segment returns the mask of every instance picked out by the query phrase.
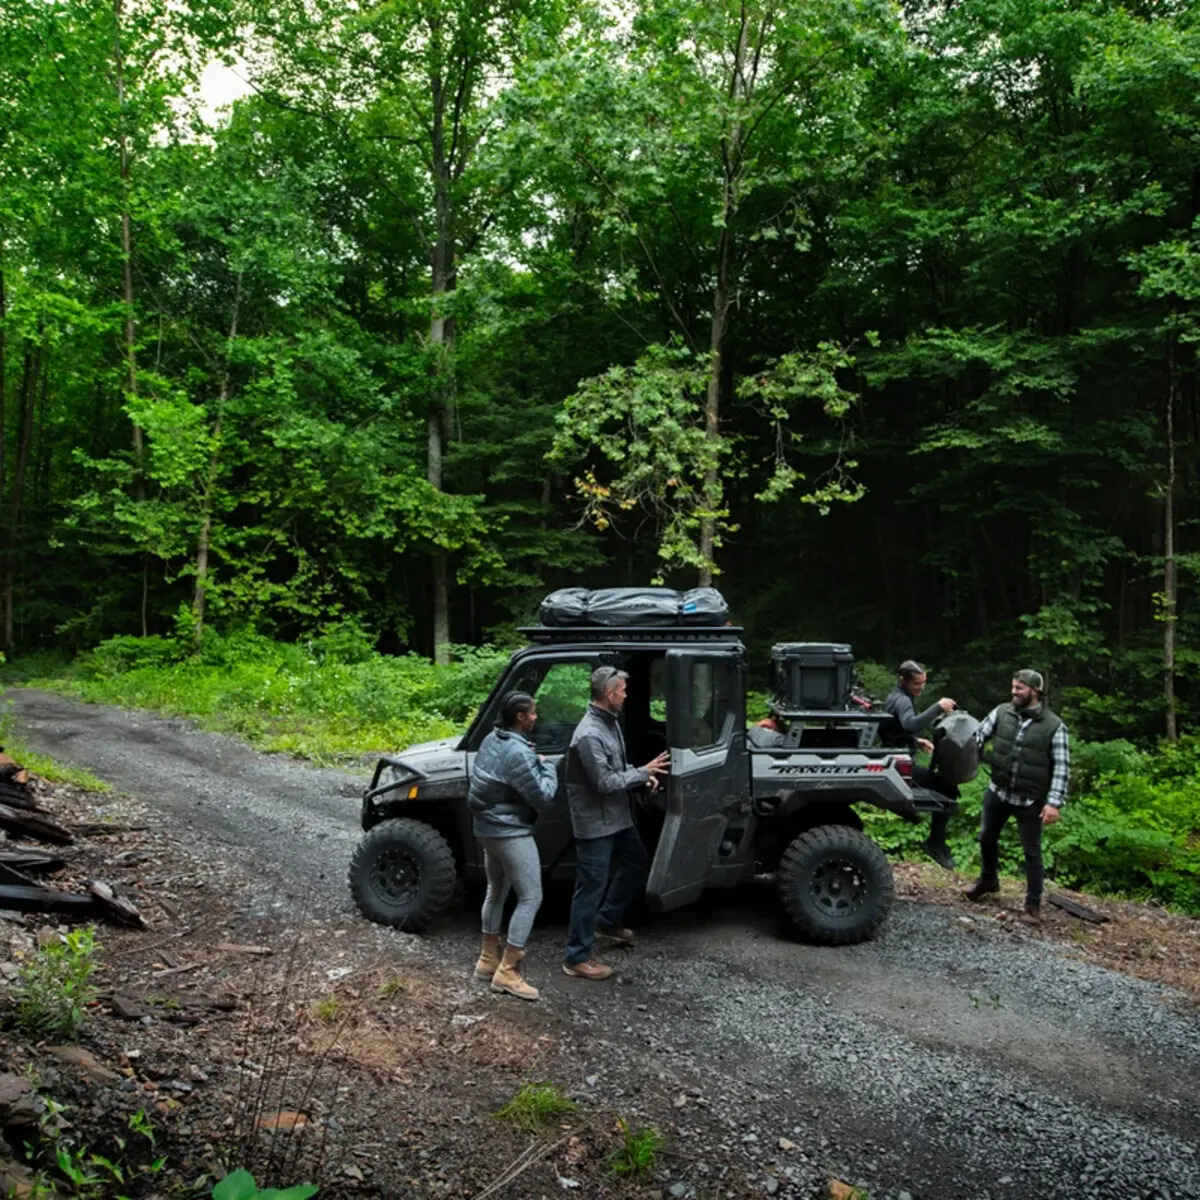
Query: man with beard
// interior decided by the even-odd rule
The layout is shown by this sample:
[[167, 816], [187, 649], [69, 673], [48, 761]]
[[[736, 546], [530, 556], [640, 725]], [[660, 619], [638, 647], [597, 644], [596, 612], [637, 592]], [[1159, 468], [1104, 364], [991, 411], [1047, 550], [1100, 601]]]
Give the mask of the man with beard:
[[998, 841], [1001, 830], [1010, 816], [1017, 819], [1025, 858], [1026, 899], [1021, 921], [1032, 926], [1040, 926], [1043, 873], [1041, 846], [1043, 826], [1058, 821], [1069, 783], [1069, 743], [1067, 726], [1044, 703], [1044, 679], [1037, 670], [1023, 669], [1016, 672], [1011, 683], [1011, 702], [996, 707], [981, 723], [975, 737], [981, 746], [989, 739], [994, 740], [991, 762], [991, 780], [983, 801], [980, 840], [982, 867], [979, 879], [963, 894], [972, 902], [998, 890]]

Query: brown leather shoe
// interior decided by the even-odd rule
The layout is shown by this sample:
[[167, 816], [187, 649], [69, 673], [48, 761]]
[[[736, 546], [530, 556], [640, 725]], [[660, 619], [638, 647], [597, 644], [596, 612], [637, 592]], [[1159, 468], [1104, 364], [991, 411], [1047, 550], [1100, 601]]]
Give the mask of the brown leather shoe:
[[1026, 904], [1024, 911], [1020, 914], [1019, 919], [1021, 922], [1035, 928], [1040, 928], [1042, 924], [1040, 905], [1036, 904]]
[[971, 901], [977, 901], [986, 895], [999, 892], [998, 880], [994, 877], [981, 876], [972, 886], [963, 892], [964, 897]]
[[571, 977], [598, 981], [605, 980], [611, 977], [613, 973], [613, 968], [590, 958], [589, 960], [579, 963], [563, 963], [562, 969], [564, 974]]
[[626, 946], [633, 946], [635, 939], [635, 934], [632, 929], [625, 927], [597, 926], [597, 935]]

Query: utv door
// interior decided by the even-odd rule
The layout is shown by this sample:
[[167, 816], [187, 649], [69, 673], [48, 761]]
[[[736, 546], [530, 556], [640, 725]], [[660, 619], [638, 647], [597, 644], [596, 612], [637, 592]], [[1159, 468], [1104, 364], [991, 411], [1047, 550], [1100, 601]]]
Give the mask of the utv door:
[[744, 667], [740, 650], [668, 650], [665, 677], [667, 738], [671, 761], [665, 796], [665, 818], [647, 882], [647, 897], [653, 905], [667, 911], [695, 900], [707, 885], [731, 811], [735, 811], [749, 790], [745, 751]]

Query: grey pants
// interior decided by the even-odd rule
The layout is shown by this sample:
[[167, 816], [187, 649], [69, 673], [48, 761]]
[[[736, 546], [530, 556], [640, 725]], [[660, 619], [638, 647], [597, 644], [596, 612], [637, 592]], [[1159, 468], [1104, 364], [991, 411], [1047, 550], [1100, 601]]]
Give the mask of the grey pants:
[[516, 892], [517, 902], [510, 918], [506, 940], [513, 948], [524, 948], [542, 900], [540, 857], [532, 834], [505, 838], [479, 838], [484, 851], [487, 889], [481, 912], [482, 933], [499, 935], [506, 901], [511, 889]]

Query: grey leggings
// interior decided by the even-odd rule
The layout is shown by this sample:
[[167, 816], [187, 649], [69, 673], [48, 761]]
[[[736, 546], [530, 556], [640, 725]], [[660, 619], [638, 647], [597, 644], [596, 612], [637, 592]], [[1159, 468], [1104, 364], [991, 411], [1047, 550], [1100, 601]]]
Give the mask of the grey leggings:
[[513, 948], [524, 948], [542, 899], [540, 859], [535, 839], [530, 835], [502, 838], [479, 838], [484, 851], [487, 888], [481, 915], [482, 933], [499, 935], [506, 901], [511, 889], [517, 893], [517, 903], [510, 918], [506, 941]]

